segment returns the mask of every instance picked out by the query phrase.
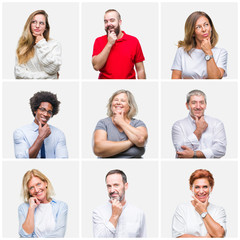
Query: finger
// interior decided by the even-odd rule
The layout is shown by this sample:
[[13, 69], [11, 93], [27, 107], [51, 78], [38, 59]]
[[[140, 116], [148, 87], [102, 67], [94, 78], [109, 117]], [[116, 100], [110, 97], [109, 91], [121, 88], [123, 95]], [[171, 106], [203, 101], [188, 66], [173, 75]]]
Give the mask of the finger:
[[41, 125], [40, 121], [38, 121], [39, 129], [42, 129], [42, 125]]
[[187, 148], [187, 146], [184, 145], [180, 147], [183, 149], [184, 150], [188, 149]]
[[196, 202], [201, 203], [195, 196], [196, 195], [192, 195], [192, 197]]

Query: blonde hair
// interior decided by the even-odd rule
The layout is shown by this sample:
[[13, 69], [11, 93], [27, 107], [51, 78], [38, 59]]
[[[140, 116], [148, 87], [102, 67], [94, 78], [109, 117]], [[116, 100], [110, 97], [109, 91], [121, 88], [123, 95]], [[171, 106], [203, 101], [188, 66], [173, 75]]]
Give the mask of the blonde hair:
[[185, 51], [189, 54], [190, 54], [192, 49], [196, 47], [196, 42], [194, 34], [195, 30], [195, 26], [198, 19], [203, 16], [207, 18], [209, 22], [212, 29], [211, 38], [210, 40], [212, 48], [213, 47], [215, 47], [218, 41], [218, 35], [215, 29], [212, 21], [210, 17], [204, 12], [200, 11], [195, 11], [197, 12], [193, 12], [187, 19], [185, 23], [185, 36], [183, 41], [179, 41], [178, 43], [178, 47], [183, 47]]
[[38, 170], [37, 169], [33, 169], [28, 171], [27, 171], [24, 176], [22, 182], [22, 193], [21, 193], [25, 202], [29, 202], [28, 201], [31, 196], [29, 192], [28, 185], [29, 181], [34, 177], [37, 177], [44, 182], [48, 183], [47, 184], [47, 196], [46, 196], [48, 201], [50, 201], [52, 196], [55, 195], [53, 187], [49, 179], [42, 173]]
[[46, 28], [43, 34], [43, 35], [47, 42], [49, 39], [50, 25], [49, 27], [48, 17], [47, 13], [43, 10], [38, 10], [34, 12], [28, 17], [28, 18], [25, 24], [23, 32], [18, 42], [18, 46], [16, 52], [18, 60], [18, 63], [21, 64], [27, 63], [34, 55], [34, 52], [35, 38], [32, 34], [31, 29], [31, 24], [32, 20], [35, 15], [41, 14], [45, 16], [46, 26]]
[[122, 89], [117, 91], [109, 98], [109, 101], [107, 105], [107, 115], [110, 117], [114, 116], [113, 115], [112, 108], [111, 110], [112, 102], [115, 96], [121, 94], [121, 93], [125, 93], [127, 95], [129, 108], [130, 108], [129, 113], [128, 111], [127, 116], [130, 120], [131, 119], [137, 114], [138, 110], [138, 108], [133, 95], [130, 91]]

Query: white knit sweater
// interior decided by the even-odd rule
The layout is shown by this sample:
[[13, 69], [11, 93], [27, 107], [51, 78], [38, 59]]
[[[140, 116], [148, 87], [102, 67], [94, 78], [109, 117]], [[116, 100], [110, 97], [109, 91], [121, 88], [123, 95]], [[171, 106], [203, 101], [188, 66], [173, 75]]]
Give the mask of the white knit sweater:
[[52, 40], [46, 41], [46, 39], [42, 39], [34, 46], [35, 50], [35, 52], [34, 57], [29, 60], [26, 64], [23, 64], [19, 65], [17, 60], [16, 58], [16, 63], [14, 71], [16, 80], [17, 79], [57, 79], [57, 74], [60, 69], [61, 61], [61, 47], [60, 43], [55, 40]]

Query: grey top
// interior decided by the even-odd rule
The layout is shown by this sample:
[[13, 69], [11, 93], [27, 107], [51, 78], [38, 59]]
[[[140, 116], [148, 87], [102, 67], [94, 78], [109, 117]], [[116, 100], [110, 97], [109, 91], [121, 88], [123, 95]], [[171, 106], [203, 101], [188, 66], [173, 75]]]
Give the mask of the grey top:
[[[106, 118], [101, 120], [97, 123], [97, 124], [95, 131], [99, 129], [103, 130], [107, 132], [107, 140], [112, 141], [124, 141], [128, 140], [128, 138], [127, 136], [124, 132], [120, 132], [117, 127], [113, 124], [112, 119], [109, 117]], [[119, 154], [113, 156], [110, 158], [141, 158], [142, 156], [145, 152], [145, 147], [138, 147], [134, 145], [135, 146], [133, 146], [127, 150]], [[132, 118], [130, 122], [130, 125], [136, 128], [142, 126], [146, 128], [146, 125], [140, 120], [139, 120]]]

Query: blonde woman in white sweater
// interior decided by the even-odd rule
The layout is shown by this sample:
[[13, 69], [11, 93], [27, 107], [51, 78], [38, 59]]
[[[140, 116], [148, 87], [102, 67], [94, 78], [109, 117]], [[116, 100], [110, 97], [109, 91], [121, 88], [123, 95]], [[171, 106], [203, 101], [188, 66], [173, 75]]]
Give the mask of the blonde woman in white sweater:
[[61, 62], [61, 47], [59, 43], [55, 40], [49, 39], [50, 25], [49, 27], [48, 17], [47, 13], [43, 10], [37, 10], [30, 15], [26, 21], [22, 35], [19, 40], [18, 45], [16, 52], [17, 56], [15, 68], [14, 70], [16, 79], [55, 79], [59, 78], [59, 73]]

